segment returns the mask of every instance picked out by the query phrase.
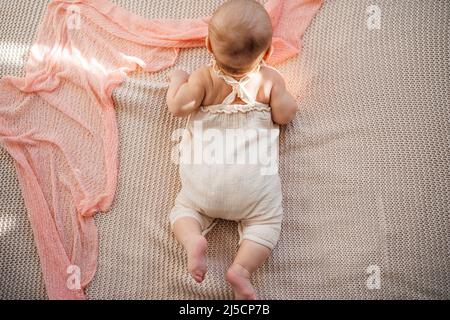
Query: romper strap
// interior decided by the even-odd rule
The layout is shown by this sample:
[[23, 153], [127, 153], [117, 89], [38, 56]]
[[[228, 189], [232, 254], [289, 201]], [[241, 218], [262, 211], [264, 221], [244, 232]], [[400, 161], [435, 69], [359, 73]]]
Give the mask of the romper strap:
[[256, 69], [250, 72], [243, 77], [239, 81], [230, 76], [226, 75], [222, 70], [220, 70], [214, 59], [212, 62], [212, 68], [216, 76], [222, 79], [229, 85], [232, 87], [232, 92], [223, 100], [222, 104], [226, 105], [230, 105], [235, 101], [236, 97], [240, 98], [241, 100], [248, 104], [255, 104], [256, 98], [251, 96], [245, 86], [256, 74], [260, 68], [260, 63], [256, 68]]

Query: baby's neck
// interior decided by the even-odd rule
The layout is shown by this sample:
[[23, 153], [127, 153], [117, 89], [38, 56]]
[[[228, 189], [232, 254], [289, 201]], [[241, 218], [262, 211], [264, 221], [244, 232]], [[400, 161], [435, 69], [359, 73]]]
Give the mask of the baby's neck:
[[212, 69], [218, 71], [224, 75], [232, 78], [236, 80], [237, 81], [239, 81], [244, 78], [250, 74], [257, 72], [258, 72], [261, 65], [261, 63], [255, 64], [257, 65], [248, 71], [248, 72], [241, 74], [238, 75], [229, 73], [224, 70], [214, 61], [213, 61], [212, 65]]

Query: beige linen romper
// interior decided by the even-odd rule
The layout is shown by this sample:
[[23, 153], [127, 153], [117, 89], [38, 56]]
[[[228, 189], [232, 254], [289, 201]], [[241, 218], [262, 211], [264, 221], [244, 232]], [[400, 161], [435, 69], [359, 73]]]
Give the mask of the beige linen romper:
[[[213, 64], [214, 73], [232, 87], [232, 91], [221, 104], [201, 107], [187, 118], [186, 128], [180, 143], [180, 174], [182, 186], [170, 215], [170, 221], [172, 226], [179, 217], [191, 217], [198, 220], [205, 235], [214, 226], [216, 217], [238, 222], [239, 228], [240, 242], [245, 239], [253, 241], [272, 249], [279, 239], [282, 217], [282, 196], [280, 180], [278, 173], [279, 126], [272, 121], [270, 106], [256, 101], [255, 97], [251, 97], [245, 87], [250, 80], [257, 75], [258, 68], [238, 81], [224, 74]], [[237, 96], [247, 104], [233, 104]]]

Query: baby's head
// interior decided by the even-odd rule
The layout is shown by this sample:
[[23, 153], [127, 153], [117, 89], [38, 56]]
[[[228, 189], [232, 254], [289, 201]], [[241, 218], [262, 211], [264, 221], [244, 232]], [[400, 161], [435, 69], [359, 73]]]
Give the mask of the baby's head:
[[260, 63], [262, 59], [266, 59], [271, 55], [272, 26], [270, 18], [263, 5], [253, 0], [230, 0], [218, 8], [212, 17], [209, 23], [209, 31], [207, 41], [208, 50], [214, 55], [218, 67], [228, 74], [238, 76], [246, 73], [252, 70]]

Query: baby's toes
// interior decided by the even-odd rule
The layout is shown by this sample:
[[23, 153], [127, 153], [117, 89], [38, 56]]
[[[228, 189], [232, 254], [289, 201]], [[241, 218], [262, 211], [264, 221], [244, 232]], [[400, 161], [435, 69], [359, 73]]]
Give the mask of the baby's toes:
[[200, 283], [204, 280], [206, 272], [202, 267], [197, 265], [198, 266], [193, 266], [189, 267], [189, 272], [196, 282]]
[[236, 265], [232, 265], [229, 269], [226, 274], [226, 279], [232, 287], [234, 292], [235, 300], [256, 300], [256, 294], [255, 290], [250, 281], [249, 277], [249, 273], [241, 267]]
[[197, 280], [195, 281], [199, 283], [203, 282], [204, 278], [204, 274], [197, 274], [194, 279]]

